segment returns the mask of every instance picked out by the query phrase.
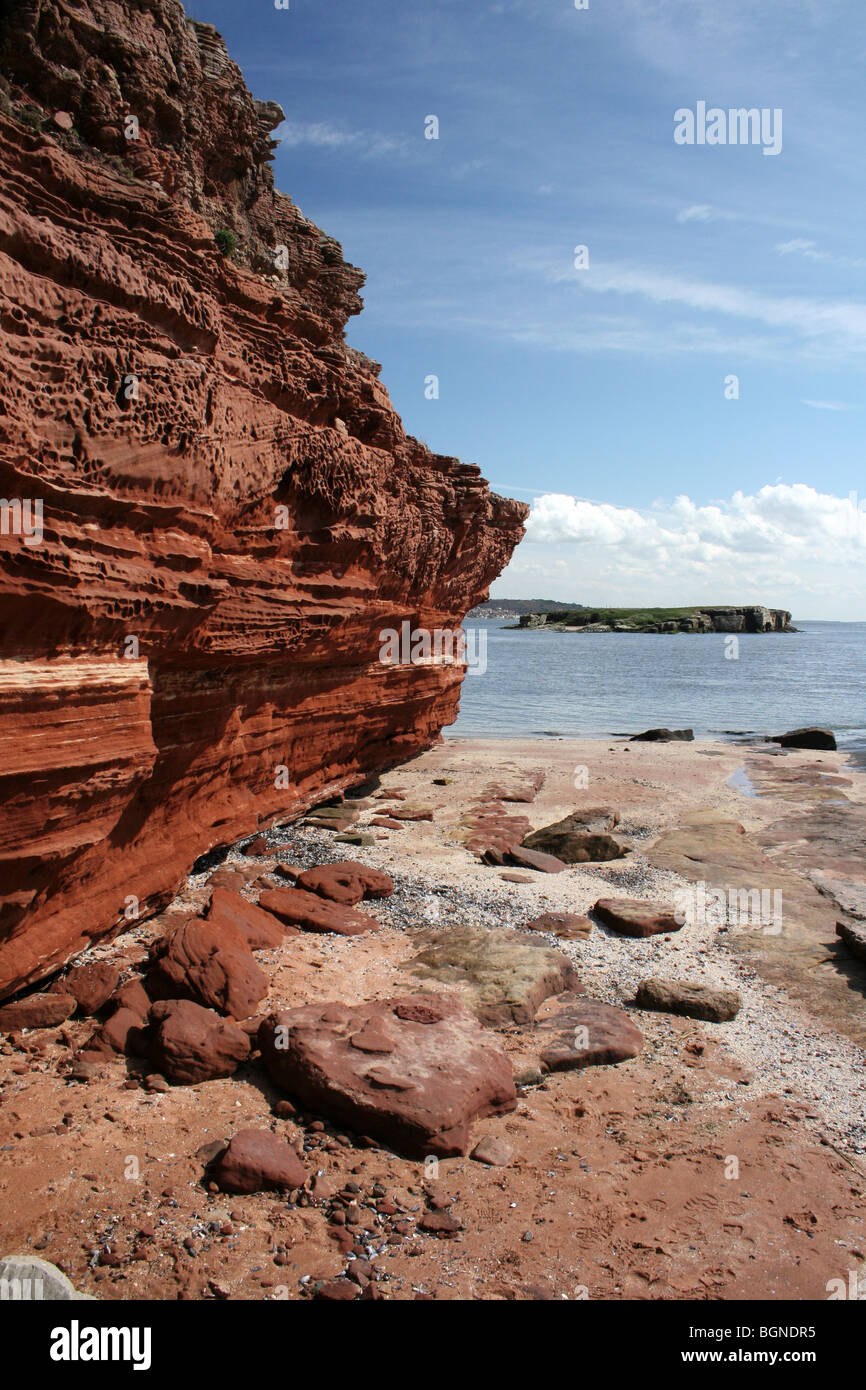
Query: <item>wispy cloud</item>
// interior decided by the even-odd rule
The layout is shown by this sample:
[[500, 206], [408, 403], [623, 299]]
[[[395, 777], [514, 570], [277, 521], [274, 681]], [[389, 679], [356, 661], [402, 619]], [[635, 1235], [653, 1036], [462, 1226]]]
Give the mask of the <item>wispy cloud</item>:
[[807, 399], [803, 399], [802, 403], [810, 408], [831, 411], [846, 411], [859, 408], [855, 406], [847, 403], [826, 401]]
[[324, 149], [351, 151], [365, 158], [386, 158], [409, 153], [413, 143], [405, 137], [396, 137], [373, 131], [361, 130], [345, 130], [325, 122], [304, 123], [296, 122], [285, 122], [274, 134], [287, 147], [311, 146]]
[[774, 249], [781, 255], [798, 255], [810, 261], [829, 263], [835, 265], [854, 268], [861, 268], [866, 266], [866, 259], [842, 256], [828, 251], [819, 249], [815, 241], [804, 238], [795, 238], [785, 242], [777, 243]]
[[681, 209], [676, 216], [676, 221], [682, 224], [692, 222], [708, 223], [721, 220], [730, 221], [737, 220], [737, 214], [719, 209], [709, 204], [697, 204]]
[[741, 286], [706, 281], [644, 267], [598, 264], [585, 271], [577, 271], [565, 264], [564, 259], [557, 263], [536, 261], [536, 270], [555, 283], [570, 282], [581, 292], [634, 297], [661, 306], [677, 306], [706, 315], [717, 315], [761, 324], [770, 329], [797, 338], [801, 347], [825, 356], [866, 351], [866, 304], [844, 299], [834, 300], [805, 297], [776, 296]]

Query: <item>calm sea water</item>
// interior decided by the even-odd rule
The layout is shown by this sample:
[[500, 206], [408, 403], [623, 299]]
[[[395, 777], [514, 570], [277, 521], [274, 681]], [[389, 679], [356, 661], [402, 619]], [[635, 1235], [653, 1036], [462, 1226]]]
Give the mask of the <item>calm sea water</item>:
[[725, 659], [725, 634], [664, 635], [582, 634], [508, 631], [502, 622], [470, 622], [466, 626], [487, 632], [487, 671], [464, 679], [459, 718], [444, 734], [477, 737], [520, 737], [554, 734], [572, 737], [600, 737], [614, 733], [636, 733], [653, 726], [693, 727], [696, 738], [778, 733], [802, 725], [817, 724], [833, 728], [840, 748], [866, 752], [866, 623], [796, 622], [797, 634], [739, 635], [739, 659]]

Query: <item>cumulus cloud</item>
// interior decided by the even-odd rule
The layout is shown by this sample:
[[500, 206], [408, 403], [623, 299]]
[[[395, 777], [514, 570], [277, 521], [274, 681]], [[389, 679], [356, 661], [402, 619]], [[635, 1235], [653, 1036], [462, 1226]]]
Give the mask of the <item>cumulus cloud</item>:
[[527, 525], [527, 537], [496, 589], [514, 597], [535, 597], [546, 578], [551, 596], [591, 603], [658, 604], [761, 602], [794, 610], [802, 617], [866, 619], [866, 500], [852, 493], [847, 498], [823, 493], [805, 484], [772, 484], [750, 495], [738, 490], [728, 499], [701, 505], [685, 495], [647, 509], [621, 507], [553, 492], [535, 498]]

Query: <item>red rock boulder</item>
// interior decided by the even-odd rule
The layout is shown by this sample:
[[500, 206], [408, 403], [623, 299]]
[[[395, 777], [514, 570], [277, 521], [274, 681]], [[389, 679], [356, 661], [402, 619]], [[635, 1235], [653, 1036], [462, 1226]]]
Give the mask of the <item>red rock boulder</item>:
[[69, 1018], [75, 1010], [77, 1002], [71, 994], [49, 992], [32, 994], [22, 999], [0, 1007], [0, 1032], [12, 1032], [26, 1028], [39, 1028], [55, 1026]]
[[174, 1082], [190, 1084], [232, 1075], [249, 1054], [250, 1046], [247, 1034], [232, 1021], [222, 1018], [214, 1011], [187, 1000], [170, 1000], [157, 1002], [151, 1010], [150, 1056], [157, 1069]]
[[219, 929], [226, 928], [240, 934], [250, 951], [278, 948], [282, 945], [287, 936], [296, 934], [288, 927], [279, 922], [275, 917], [228, 888], [220, 887], [214, 890], [205, 915], [208, 923]]
[[391, 895], [394, 890], [393, 880], [384, 873], [352, 860], [317, 866], [300, 874], [297, 879], [298, 889], [315, 893], [325, 898], [344, 905], [354, 906], [364, 898], [382, 898]]
[[118, 969], [107, 962], [95, 962], [71, 969], [58, 987], [64, 993], [73, 995], [77, 1002], [79, 1013], [86, 1015], [96, 1014], [107, 1002], [119, 983], [120, 974]]
[[303, 1186], [307, 1174], [295, 1150], [279, 1135], [270, 1131], [247, 1129], [239, 1132], [233, 1136], [228, 1146], [211, 1170], [211, 1177], [223, 1191], [239, 1194], [247, 1194], [260, 1191], [292, 1191]]
[[404, 996], [355, 1006], [340, 1003], [316, 1004], [269, 1016], [261, 1025], [258, 1038], [265, 1066], [276, 1085], [308, 1108], [356, 1131], [381, 1140], [408, 1156], [465, 1154], [473, 1119], [514, 1109], [516, 1096], [511, 1067], [501, 1045], [453, 995], [439, 993]]
[[268, 979], [255, 961], [241, 932], [225, 919], [214, 922], [193, 918], [176, 927], [152, 947], [153, 965], [147, 980], [148, 993], [155, 999], [186, 998], [235, 1018], [248, 1018], [268, 992]]
[[602, 922], [621, 934], [636, 937], [643, 937], [680, 930], [684, 922], [678, 921], [673, 908], [648, 901], [623, 898], [607, 898], [598, 900], [592, 910]]

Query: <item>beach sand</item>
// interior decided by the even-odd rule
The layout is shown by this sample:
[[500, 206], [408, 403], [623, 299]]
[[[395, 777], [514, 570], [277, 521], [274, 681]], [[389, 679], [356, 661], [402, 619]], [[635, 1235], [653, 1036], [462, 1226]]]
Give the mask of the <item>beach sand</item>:
[[[70, 1047], [80, 1048], [94, 1027], [88, 1020], [19, 1035], [0, 1052], [0, 1250], [36, 1252], [62, 1266], [78, 1286], [103, 1298], [302, 1297], [348, 1267], [328, 1234], [332, 1192], [352, 1180], [361, 1204], [383, 1190], [399, 1209], [400, 1231], [371, 1230], [363, 1248], [373, 1268], [368, 1298], [826, 1299], [831, 1280], [866, 1279], [866, 974], [835, 937], [838, 883], [863, 886], [866, 779], [837, 754], [705, 742], [656, 744], [559, 739], [471, 740], [448, 737], [433, 750], [382, 777], [381, 790], [361, 802], [361, 826], [389, 808], [430, 807], [434, 819], [409, 821], [361, 847], [336, 843], [331, 831], [294, 824], [266, 832], [273, 853], [253, 861], [235, 847], [224, 862], [245, 868], [253, 898], [278, 860], [303, 867], [349, 857], [385, 870], [396, 882], [393, 897], [365, 904], [381, 930], [352, 938], [303, 934], [257, 957], [272, 981], [264, 1011], [319, 1000], [361, 1001], [437, 986], [406, 972], [423, 929], [520, 927], [545, 911], [589, 912], [599, 897], [640, 897], [670, 904], [699, 885], [766, 891], [782, 915], [761, 925], [688, 920], [680, 932], [642, 939], [619, 936], [596, 921], [587, 939], [548, 942], [570, 958], [586, 994], [625, 1009], [644, 1034], [643, 1051], [629, 1062], [546, 1075], [522, 1087], [514, 1113], [477, 1123], [472, 1136], [499, 1135], [514, 1151], [508, 1167], [488, 1167], [467, 1157], [440, 1159], [437, 1174], [331, 1126], [311, 1131], [311, 1116], [275, 1121], [277, 1094], [254, 1066], [229, 1079], [152, 1093], [138, 1083], [149, 1065], [110, 1059], [86, 1085], [65, 1078]], [[583, 806], [613, 807], [627, 857], [554, 874], [486, 866], [466, 846], [478, 808], [499, 787], [542, 772], [545, 781], [532, 801], [503, 803], [506, 812], [541, 828]], [[197, 1149], [245, 1127], [273, 1128], [301, 1146], [309, 1172], [321, 1172], [320, 1193], [293, 1206], [274, 1193], [232, 1197], [207, 1191]], [[634, 989], [647, 975], [737, 989], [743, 1006], [729, 1023], [711, 1023], [634, 1008]], [[166, 926], [207, 900], [206, 874], [198, 874], [162, 916], [86, 953], [134, 969]], [[538, 1066], [534, 1026], [511, 1023], [496, 1030], [518, 1075]], [[445, 1239], [415, 1230], [431, 1194], [451, 1196], [463, 1229]], [[543, 1002], [536, 1022], [555, 1015], [563, 1000]]]

